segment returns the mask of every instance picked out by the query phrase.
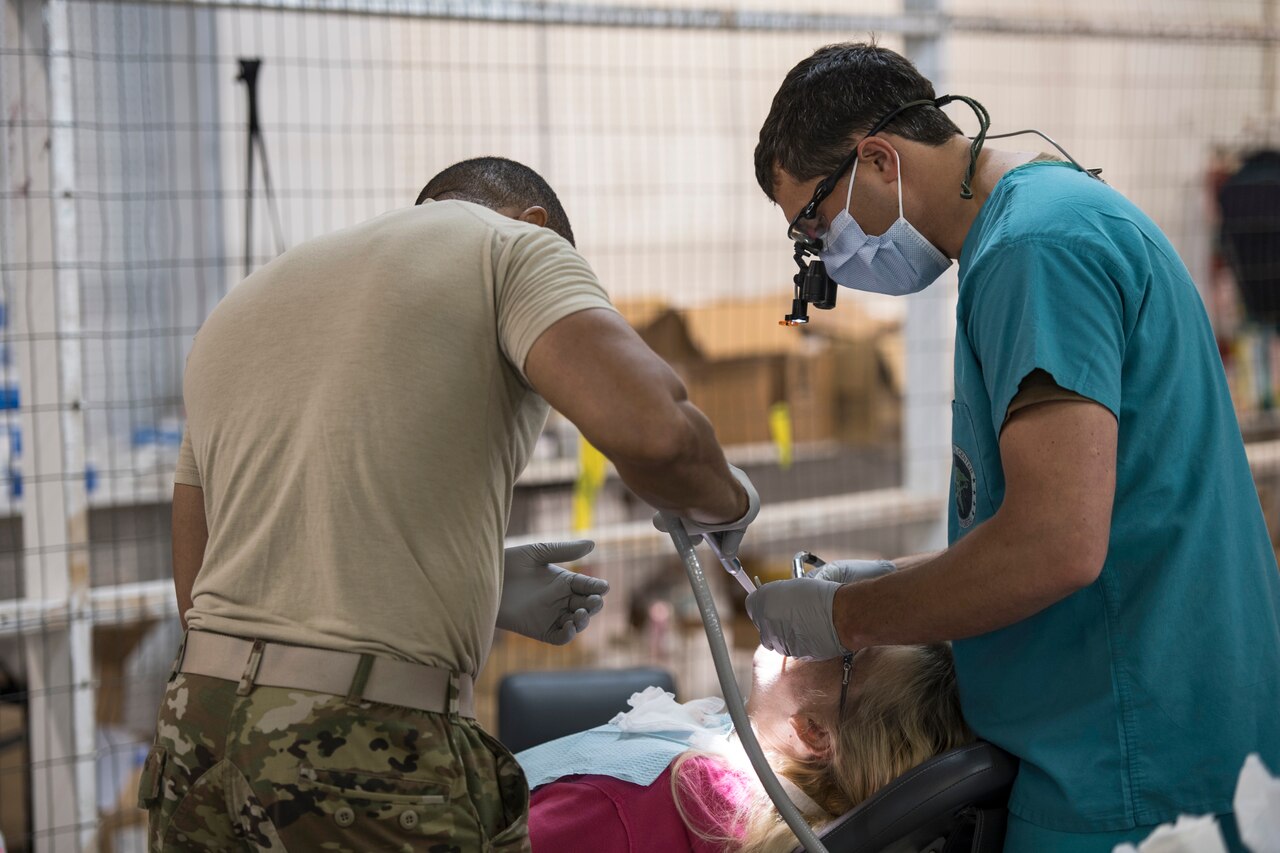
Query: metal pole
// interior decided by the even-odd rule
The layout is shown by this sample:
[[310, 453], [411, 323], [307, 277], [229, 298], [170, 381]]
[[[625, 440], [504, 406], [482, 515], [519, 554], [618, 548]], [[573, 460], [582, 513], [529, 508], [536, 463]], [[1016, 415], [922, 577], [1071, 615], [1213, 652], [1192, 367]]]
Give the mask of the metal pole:
[[[902, 434], [904, 486], [911, 492], [939, 496], [939, 515], [908, 547], [908, 551], [930, 551], [946, 546], [947, 528], [947, 495], [951, 468], [950, 407], [952, 376], [950, 360], [954, 343], [954, 331], [950, 322], [953, 273], [949, 272], [922, 293], [907, 298], [904, 330], [906, 365]], [[945, 94], [944, 35], [940, 32], [924, 35], [910, 35], [905, 39], [904, 51], [923, 75], [931, 80], [938, 94]], [[904, 0], [904, 12], [924, 16], [936, 16], [942, 13], [942, 0]], [[903, 179], [909, 182], [912, 176], [904, 175]]]
[[22, 504], [24, 597], [34, 605], [59, 607], [66, 616], [49, 622], [26, 645], [26, 664], [30, 690], [29, 708], [34, 839], [38, 851], [96, 849], [95, 692], [93, 683], [92, 628], [89, 618], [88, 504], [84, 478], [84, 438], [81, 405], [81, 361], [73, 97], [67, 0], [23, 0], [29, 10], [42, 12], [47, 100], [47, 163], [39, 164], [40, 154], [29, 150], [24, 167], [33, 186], [48, 182], [47, 201], [33, 203], [28, 212], [29, 241], [23, 248], [24, 260], [33, 266], [13, 292], [14, 339], [23, 343], [15, 355], [19, 366], [22, 432], [26, 440]]
[[78, 231], [76, 194], [74, 97], [67, 0], [50, 0], [45, 10], [49, 42], [50, 86], [50, 142], [54, 215], [53, 238], [56, 299], [54, 324], [58, 348], [57, 398], [61, 431], [59, 475], [63, 502], [60, 528], [66, 535], [65, 565], [68, 578], [68, 643], [71, 654], [75, 799], [74, 808], [80, 850], [97, 848], [96, 731], [96, 694], [94, 682], [92, 622], [87, 618], [90, 588], [88, 497], [85, 481], [85, 440], [82, 401], [83, 393]]
[[[1280, 138], [1275, 138], [1269, 135], [1280, 133], [1275, 124], [1280, 118], [1280, 105], [1277, 101], [1277, 75], [1278, 71], [1277, 60], [1278, 46], [1275, 41], [1263, 47], [1263, 68], [1262, 73], [1264, 134], [1270, 144], [1280, 144]], [[1263, 11], [1263, 28], [1274, 32], [1280, 25], [1280, 0], [1265, 0]]]

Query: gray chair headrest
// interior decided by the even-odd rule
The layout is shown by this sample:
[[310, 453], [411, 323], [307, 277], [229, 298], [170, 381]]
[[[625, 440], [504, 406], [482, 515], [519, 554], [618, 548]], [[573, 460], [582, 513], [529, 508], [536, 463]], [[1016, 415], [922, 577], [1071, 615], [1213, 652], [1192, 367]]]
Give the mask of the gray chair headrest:
[[986, 827], [987, 836], [964, 850], [1000, 850], [1003, 842], [1004, 811], [1018, 767], [1017, 758], [987, 742], [978, 741], [939, 755], [905, 773], [855, 808], [824, 828], [820, 836], [831, 853], [893, 853], [922, 850], [938, 838], [949, 838], [959, 830], [972, 833], [970, 825], [983, 810], [987, 811], [986, 820], [998, 818], [999, 826]]
[[654, 685], [675, 694], [674, 678], [665, 670], [651, 666], [626, 669], [535, 671], [509, 674], [500, 681], [498, 692], [498, 738], [511, 752], [517, 752], [566, 735], [583, 731], [606, 723], [618, 712], [627, 710], [627, 701], [632, 694]]

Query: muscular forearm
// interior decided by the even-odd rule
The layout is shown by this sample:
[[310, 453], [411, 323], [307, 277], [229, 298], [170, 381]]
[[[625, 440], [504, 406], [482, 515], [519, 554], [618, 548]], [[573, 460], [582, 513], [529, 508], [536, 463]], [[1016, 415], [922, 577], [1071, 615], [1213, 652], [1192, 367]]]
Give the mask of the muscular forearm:
[[900, 571], [917, 567], [933, 560], [942, 555], [946, 551], [935, 551], [921, 553], [903, 557], [894, 558], [892, 561], [896, 569]]
[[1005, 477], [999, 509], [951, 547], [930, 560], [903, 559], [903, 569], [876, 577], [874, 565], [833, 567], [832, 576], [774, 582], [748, 595], [747, 608], [767, 647], [793, 656], [830, 657], [874, 645], [925, 643], [966, 638], [1000, 629], [1025, 619], [1097, 581], [1107, 560], [1115, 485], [1117, 422], [1110, 410], [1090, 401], [1053, 401], [1027, 407], [1008, 419], [1000, 440], [1001, 464]]
[[685, 440], [679, 443], [680, 452], [670, 459], [657, 461], [616, 458], [614, 464], [624, 482], [643, 500], [659, 510], [665, 510], [702, 522], [711, 523], [738, 519], [747, 511], [747, 496], [731, 477], [722, 451], [716, 441], [711, 424], [697, 408], [685, 401], [677, 405], [684, 420]]
[[964, 638], [996, 630], [1026, 618], [1097, 580], [1107, 556], [1115, 482], [1117, 422], [1112, 412], [1091, 401], [1046, 402], [1022, 409], [1010, 418], [1000, 438], [1001, 460], [1006, 479], [1004, 501], [995, 514], [950, 548], [931, 559], [882, 578], [839, 589], [833, 610], [838, 634], [849, 649], [888, 643], [917, 643]]
[[615, 312], [592, 308], [569, 316], [552, 325], [532, 346], [525, 364], [526, 376], [541, 395], [581, 430], [582, 434], [612, 462], [626, 484], [651, 505], [706, 523], [737, 520], [747, 511], [749, 500], [729, 470], [707, 418], [688, 401], [686, 389], [671, 367], [661, 360]]
[[931, 643], [974, 636], [996, 630], [1026, 618], [1082, 587], [1080, 574], [1063, 571], [1055, 561], [1055, 551], [1018, 526], [1018, 520], [997, 515], [949, 549], [921, 558], [904, 558], [898, 572], [869, 581], [843, 586], [837, 593], [834, 610], [836, 628], [842, 643], [852, 650], [874, 645]]

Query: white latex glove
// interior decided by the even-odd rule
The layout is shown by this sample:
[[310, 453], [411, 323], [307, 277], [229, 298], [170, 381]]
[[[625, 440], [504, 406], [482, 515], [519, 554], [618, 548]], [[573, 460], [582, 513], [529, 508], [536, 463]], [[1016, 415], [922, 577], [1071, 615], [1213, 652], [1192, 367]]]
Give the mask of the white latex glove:
[[747, 596], [746, 605], [749, 616], [760, 632], [762, 645], [785, 656], [819, 660], [842, 656], [848, 653], [839, 640], [833, 621], [833, 604], [835, 595], [841, 584], [835, 581], [807, 577], [767, 583]]
[[897, 568], [893, 562], [886, 560], [837, 560], [826, 563], [809, 573], [809, 577], [841, 583], [849, 583], [872, 579], [894, 572]]
[[590, 617], [601, 610], [609, 585], [606, 580], [568, 571], [552, 562], [577, 560], [593, 550], [595, 544], [591, 539], [556, 543], [538, 543], [506, 549], [504, 556], [504, 586], [496, 623], [497, 627], [554, 645], [564, 645], [588, 626]]
[[[700, 541], [700, 535], [715, 534], [716, 543], [724, 557], [729, 558], [736, 557], [742, 540], [748, 525], [754, 521], [760, 510], [760, 501], [758, 493], [745, 472], [732, 465], [728, 465], [730, 472], [744, 489], [748, 498], [748, 509], [741, 518], [731, 521], [719, 523], [701, 523], [682, 517], [682, 521], [694, 544]], [[659, 531], [668, 532], [660, 513], [655, 513], [653, 520], [654, 525]]]

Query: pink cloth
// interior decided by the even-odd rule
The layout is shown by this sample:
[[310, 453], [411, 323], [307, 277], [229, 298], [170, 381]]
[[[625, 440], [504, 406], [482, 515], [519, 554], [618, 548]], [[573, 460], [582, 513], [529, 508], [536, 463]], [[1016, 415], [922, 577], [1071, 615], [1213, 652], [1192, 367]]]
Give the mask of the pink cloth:
[[[569, 776], [538, 788], [531, 795], [529, 825], [533, 853], [723, 853], [723, 846], [703, 840], [689, 830], [681, 818], [672, 797], [670, 766], [659, 778], [646, 787], [609, 777], [594, 775]], [[713, 759], [698, 757], [683, 764], [681, 772], [683, 783], [701, 792], [701, 802], [686, 796], [683, 801], [686, 812], [701, 829], [724, 834], [731, 825], [733, 813], [748, 794], [749, 778]]]

